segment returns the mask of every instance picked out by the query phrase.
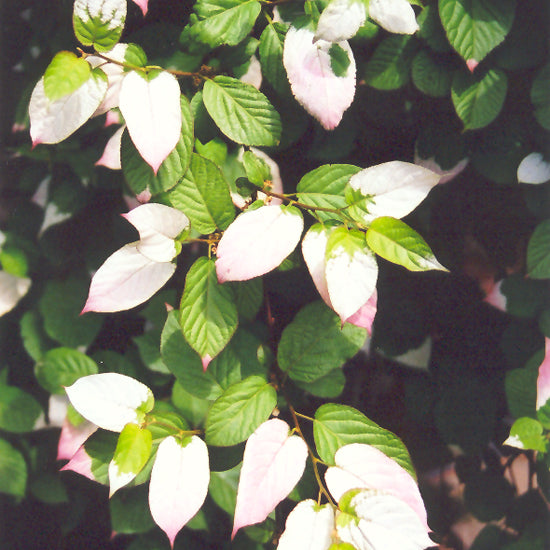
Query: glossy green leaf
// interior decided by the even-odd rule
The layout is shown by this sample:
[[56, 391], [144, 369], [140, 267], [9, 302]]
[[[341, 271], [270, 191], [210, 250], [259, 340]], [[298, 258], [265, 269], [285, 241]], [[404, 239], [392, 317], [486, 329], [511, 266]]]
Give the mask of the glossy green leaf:
[[[353, 175], [361, 171], [360, 167], [344, 164], [327, 164], [319, 167], [309, 172], [302, 177], [297, 187], [299, 201], [310, 206], [315, 206], [324, 208], [343, 209], [347, 206], [344, 193], [347, 184]], [[334, 219], [340, 219], [340, 216], [336, 213], [317, 211], [316, 214], [321, 220]]]
[[340, 367], [358, 352], [366, 339], [366, 330], [347, 323], [342, 328], [339, 316], [336, 314], [321, 301], [316, 301], [304, 307], [295, 317], [283, 332], [277, 353], [278, 363], [281, 369], [289, 374], [292, 379], [298, 382], [309, 383], [327, 375], [333, 370]]
[[252, 86], [230, 77], [224, 76], [218, 76], [213, 79], [206, 81], [203, 90], [203, 101], [209, 114], [223, 133], [232, 140], [239, 144], [261, 146], [274, 146], [279, 143], [281, 135], [281, 123], [279, 115], [266, 97]]
[[439, 11], [442, 23], [450, 43], [465, 61], [473, 60], [479, 62], [483, 60], [489, 52], [502, 42], [510, 30], [513, 22], [516, 4], [516, 0], [439, 0]]
[[545, 220], [538, 225], [535, 229], [529, 240], [527, 252], [527, 269], [530, 277], [537, 279], [546, 279], [550, 278], [550, 220]]
[[506, 74], [502, 70], [492, 69], [483, 75], [472, 75], [465, 71], [456, 72], [451, 87], [451, 96], [456, 111], [463, 123], [465, 130], [483, 128], [492, 122], [499, 114], [507, 94], [508, 82]]
[[382, 428], [354, 408], [343, 405], [329, 403], [321, 406], [316, 410], [313, 428], [316, 448], [321, 459], [330, 465], [334, 465], [334, 455], [339, 448], [352, 443], [363, 443], [375, 447], [394, 460], [416, 479], [416, 475], [407, 449], [400, 439], [391, 432]]
[[50, 393], [63, 395], [65, 392], [65, 387], [72, 385], [75, 381], [84, 376], [98, 373], [98, 368], [96, 363], [89, 357], [80, 351], [70, 348], [60, 347], [49, 350], [35, 365], [35, 375], [40, 385]]
[[231, 446], [247, 439], [261, 423], [268, 419], [276, 405], [277, 397], [275, 389], [264, 378], [257, 376], [251, 376], [229, 387], [213, 404], [207, 417], [205, 429], [205, 440], [209, 445], [224, 446]]
[[547, 441], [543, 434], [543, 427], [540, 422], [532, 418], [526, 417], [522, 417], [515, 421], [510, 430], [510, 434], [508, 438], [504, 443], [522, 449], [527, 449], [539, 451], [544, 453], [547, 449]]
[[23, 455], [9, 443], [3, 439], [0, 439], [0, 493], [8, 494], [18, 497], [23, 497], [26, 491], [27, 477], [27, 466]]
[[44, 321], [44, 328], [48, 336], [62, 345], [73, 348], [88, 347], [96, 337], [102, 325], [102, 317], [94, 313], [80, 314], [88, 293], [90, 282], [88, 278], [80, 277], [70, 277], [66, 279], [48, 281], [43, 294], [39, 302], [39, 309]]
[[124, 131], [121, 142], [121, 163], [124, 176], [132, 191], [137, 194], [147, 190], [153, 195], [172, 189], [185, 174], [189, 166], [194, 145], [193, 126], [193, 120], [189, 103], [185, 96], [181, 94], [182, 122], [182, 131], [176, 146], [162, 163], [155, 176], [153, 169], [142, 157], [133, 143], [127, 130]]
[[184, 336], [193, 349], [198, 352], [203, 359], [207, 356], [213, 358], [227, 345], [237, 327], [238, 319], [237, 310], [231, 288], [218, 283], [214, 260], [201, 257], [193, 265], [187, 274], [185, 288], [181, 303], [181, 323]]
[[73, 26], [76, 37], [84, 46], [93, 46], [98, 51], [104, 52], [110, 50], [119, 40], [123, 30], [127, 11], [126, 0], [76, 0], [74, 4], [73, 21]]
[[91, 65], [82, 57], [77, 57], [73, 52], [63, 51], [55, 55], [45, 71], [44, 78], [44, 90], [46, 95], [50, 101], [55, 101], [74, 92], [91, 77]]
[[286, 25], [279, 23], [270, 23], [265, 28], [260, 37], [259, 52], [262, 71], [263, 75], [278, 93], [282, 95], [290, 95], [290, 88], [286, 72], [283, 63], [283, 58], [284, 40], [287, 29]]
[[367, 63], [364, 76], [365, 82], [369, 85], [379, 90], [395, 90], [404, 86], [409, 80], [412, 60], [416, 49], [416, 44], [410, 35], [406, 35], [392, 34], [381, 42]]
[[32, 431], [36, 422], [42, 414], [42, 409], [36, 399], [18, 387], [3, 385], [0, 385], [0, 429], [10, 432], [18, 433]]
[[433, 97], [444, 97], [450, 94], [453, 66], [446, 60], [442, 60], [438, 59], [427, 50], [421, 50], [414, 58], [412, 64], [412, 79], [414, 84], [418, 90], [427, 95]]
[[333, 43], [328, 51], [330, 58], [330, 65], [333, 73], [338, 77], [344, 77], [347, 75], [347, 71], [350, 64], [350, 59], [348, 53], [337, 43]]
[[243, 40], [251, 31], [260, 12], [261, 6], [257, 0], [199, 0], [195, 6], [195, 11], [201, 20], [191, 25], [190, 36], [195, 39], [214, 48], [223, 44], [234, 46]]
[[124, 427], [120, 433], [114, 455], [113, 460], [120, 474], [129, 473], [137, 474], [144, 466], [149, 458], [152, 447], [152, 433], [146, 428], [142, 428], [136, 424], [128, 423]]
[[248, 180], [259, 187], [263, 187], [264, 181], [271, 179], [271, 172], [269, 167], [265, 161], [257, 156], [251, 151], [245, 151], [242, 160], [243, 164]]
[[550, 100], [548, 92], [550, 85], [550, 64], [546, 64], [539, 72], [533, 82], [530, 94], [532, 104], [535, 108], [535, 116], [540, 124], [547, 130], [550, 130]]
[[422, 236], [402, 221], [391, 217], [381, 217], [375, 219], [371, 224], [366, 234], [366, 241], [370, 248], [378, 255], [391, 262], [402, 266], [411, 271], [424, 271], [434, 269], [447, 271], [437, 260], [431, 249]]
[[232, 203], [228, 185], [220, 169], [212, 161], [193, 153], [189, 168], [183, 177], [168, 195], [169, 202], [176, 208], [184, 212], [191, 221], [191, 227], [202, 234], [208, 234], [213, 232], [217, 229], [224, 230], [234, 220], [234, 208]]

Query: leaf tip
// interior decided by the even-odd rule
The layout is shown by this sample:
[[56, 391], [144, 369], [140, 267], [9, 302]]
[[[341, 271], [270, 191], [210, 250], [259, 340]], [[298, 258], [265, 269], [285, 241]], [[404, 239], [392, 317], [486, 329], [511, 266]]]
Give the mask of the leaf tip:
[[466, 60], [466, 64], [468, 69], [470, 72], [471, 73], [473, 73], [476, 67], [478, 66], [479, 62], [473, 58], [471, 59]]

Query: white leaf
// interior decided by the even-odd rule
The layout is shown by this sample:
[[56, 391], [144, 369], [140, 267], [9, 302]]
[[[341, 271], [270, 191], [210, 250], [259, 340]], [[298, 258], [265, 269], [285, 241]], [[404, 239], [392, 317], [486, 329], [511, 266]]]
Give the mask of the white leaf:
[[153, 169], [156, 174], [161, 164], [175, 147], [180, 137], [182, 124], [182, 118], [180, 102], [180, 90], [178, 82], [174, 76], [167, 72], [161, 72], [151, 80], [147, 80], [135, 71], [131, 71], [124, 78], [120, 89], [119, 102], [120, 109], [126, 122], [131, 139], [143, 158]]
[[328, 306], [332, 308], [332, 305], [329, 294], [326, 276], [326, 248], [329, 234], [331, 230], [323, 224], [315, 224], [306, 233], [302, 241], [302, 253], [312, 279], [321, 297]]
[[78, 18], [85, 23], [89, 21], [93, 18], [98, 20], [107, 25], [107, 29], [114, 29], [123, 25], [126, 17], [127, 7], [126, 0], [75, 0], [74, 7], [74, 16]]
[[37, 83], [32, 93], [29, 108], [29, 114], [31, 126], [30, 131], [33, 146], [41, 143], [50, 144], [58, 143], [72, 134], [90, 118], [99, 106], [107, 90], [107, 80], [96, 73], [92, 73], [89, 79], [74, 92], [52, 102], [45, 94], [43, 78]]
[[116, 491], [125, 486], [129, 483], [136, 477], [137, 473], [129, 471], [125, 472], [120, 471], [118, 464], [117, 465], [113, 458], [109, 464], [108, 468], [109, 484], [109, 499], [114, 495]]
[[[362, 490], [352, 497], [350, 503], [345, 508], [354, 511], [352, 516], [342, 513], [337, 513], [336, 530], [339, 537], [342, 541], [351, 544], [358, 550], [421, 550], [434, 545], [427, 533], [427, 529], [409, 506], [395, 496], [371, 490]], [[358, 523], [354, 516], [359, 518]]]
[[82, 377], [73, 384], [65, 389], [73, 407], [85, 418], [103, 429], [118, 432], [122, 430], [128, 422], [139, 424], [143, 421], [144, 414], [153, 408], [154, 398], [151, 390], [144, 384], [130, 377], [116, 373], [102, 373]]
[[[103, 114], [112, 109], [118, 107], [120, 90], [123, 78], [125, 75], [124, 67], [115, 63], [107, 62], [101, 56], [87, 56], [86, 61], [94, 68], [100, 66], [103, 72], [107, 75], [108, 87], [107, 91], [103, 100], [92, 116], [97, 116]], [[118, 43], [109, 51], [103, 54], [110, 59], [123, 63], [125, 59], [125, 55], [129, 44]]]
[[240, 214], [225, 231], [217, 247], [216, 271], [219, 282], [246, 280], [265, 274], [278, 266], [294, 249], [298, 243], [303, 229], [303, 219], [300, 211], [293, 207], [273, 206], [269, 205]]
[[68, 219], [72, 217], [73, 214], [70, 212], [66, 212], [60, 211], [57, 205], [53, 202], [49, 202], [45, 207], [43, 220], [40, 228], [38, 234], [40, 237], [51, 226], [59, 224]]
[[92, 278], [88, 298], [82, 312], [92, 311], [101, 312], [112, 312], [130, 309], [146, 301], [158, 291], [172, 276], [176, 268], [175, 264], [171, 262], [158, 262], [151, 260], [142, 254], [137, 248], [139, 243], [135, 242], [126, 245], [114, 253], [105, 261]]
[[277, 550], [328, 550], [332, 543], [332, 533], [334, 529], [334, 509], [329, 505], [320, 506], [314, 501], [310, 499], [301, 502], [294, 508], [287, 518], [284, 531], [279, 540]]
[[237, 494], [232, 538], [240, 528], [263, 521], [290, 492], [301, 478], [303, 474], [308, 453], [306, 443], [298, 436], [289, 434], [290, 429], [287, 423], [279, 419], [274, 418], [262, 423], [249, 438], [245, 447]]
[[356, 66], [352, 51], [346, 40], [337, 43], [348, 55], [350, 62], [345, 75], [341, 77], [335, 75], [331, 67], [331, 60], [329, 52], [334, 43], [324, 40], [319, 40], [314, 43], [314, 33], [306, 28], [300, 29], [290, 27], [285, 38], [283, 57], [283, 61], [291, 87], [293, 93], [298, 102], [329, 131], [338, 126], [345, 111], [352, 103], [355, 93], [355, 78]]
[[32, 282], [29, 278], [18, 277], [4, 271], [0, 271], [0, 317], [13, 309], [19, 301], [28, 291]]
[[319, 20], [315, 35], [315, 40], [322, 39], [331, 42], [338, 42], [352, 38], [364, 23], [366, 18], [366, 13], [365, 4], [360, 0], [332, 0], [323, 11]]
[[137, 248], [141, 254], [156, 262], [169, 262], [177, 255], [177, 251], [174, 240], [179, 234], [189, 226], [189, 219], [179, 210], [165, 205], [154, 203], [148, 203], [138, 206], [123, 216], [139, 231], [140, 239]]
[[359, 488], [367, 488], [385, 491], [398, 497], [414, 511], [422, 525], [427, 528], [426, 510], [416, 482], [408, 472], [381, 451], [371, 445], [363, 444], [350, 444], [342, 447], [335, 454], [335, 466], [328, 469], [325, 474], [325, 480], [330, 491], [334, 498], [339, 501], [348, 490]]
[[125, 125], [123, 125], [114, 133], [108, 141], [101, 157], [95, 164], [97, 166], [103, 166], [110, 169], [117, 170], [121, 170], [121, 159], [120, 155], [121, 145], [121, 140]]
[[163, 440], [159, 446], [151, 474], [151, 479], [149, 491], [149, 507], [154, 520], [167, 535], [172, 547], [176, 536], [179, 531], [198, 511], [206, 498], [210, 477], [208, 452], [206, 444], [197, 436], [193, 436], [184, 448], [171, 436]]
[[407, 0], [370, 0], [369, 5], [369, 17], [389, 32], [401, 34], [414, 34], [419, 28], [415, 16], [414, 10]]
[[434, 156], [427, 159], [421, 158], [415, 149], [414, 163], [432, 171], [440, 176], [439, 184], [442, 184], [452, 180], [465, 169], [469, 162], [469, 158], [467, 157], [459, 161], [452, 167], [446, 170], [442, 169], [440, 165], [436, 162]]
[[368, 205], [368, 213], [364, 217], [364, 221], [368, 223], [377, 217], [388, 216], [396, 218], [401, 218], [411, 212], [423, 201], [430, 191], [440, 181], [440, 176], [430, 170], [414, 164], [400, 161], [391, 161], [367, 168], [352, 176], [349, 183], [352, 189], [359, 190], [363, 196], [368, 197], [372, 201]]
[[340, 317], [343, 323], [360, 309], [369, 300], [376, 288], [378, 268], [375, 256], [366, 245], [360, 248], [354, 247], [350, 249], [343, 245], [334, 247], [327, 255], [325, 272], [328, 290], [333, 309]]
[[550, 162], [546, 161], [541, 153], [535, 152], [525, 157], [518, 166], [517, 173], [518, 183], [539, 184], [544, 183], [550, 180]]
[[258, 90], [261, 88], [262, 80], [262, 74], [260, 61], [258, 59], [254, 54], [249, 61], [249, 66], [245, 74], [242, 75], [239, 80], [242, 82], [249, 84], [253, 86]]

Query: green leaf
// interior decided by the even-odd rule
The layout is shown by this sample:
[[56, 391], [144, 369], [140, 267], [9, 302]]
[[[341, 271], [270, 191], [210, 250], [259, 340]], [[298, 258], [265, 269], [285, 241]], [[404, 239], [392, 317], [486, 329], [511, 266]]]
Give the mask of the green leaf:
[[253, 320], [256, 316], [263, 302], [264, 297], [263, 282], [262, 277], [258, 277], [245, 281], [235, 281], [226, 283], [231, 287], [234, 293], [235, 301], [239, 315], [246, 320]]
[[331, 68], [336, 77], [343, 77], [347, 75], [347, 70], [350, 64], [350, 60], [347, 52], [337, 43], [333, 43], [328, 52], [330, 57]]
[[417, 34], [436, 52], [445, 53], [450, 51], [451, 49], [444, 30], [442, 26], [438, 11], [438, 6], [434, 4], [427, 4], [422, 10], [417, 18], [417, 22], [420, 28]]
[[212, 161], [218, 166], [223, 166], [226, 161], [228, 152], [227, 143], [220, 138], [215, 138], [204, 144], [197, 139], [195, 141], [195, 150], [200, 156]]
[[225, 446], [231, 446], [246, 440], [256, 429], [262, 423], [268, 419], [277, 402], [277, 393], [271, 384], [267, 383], [265, 379], [258, 376], [251, 376], [229, 387], [213, 404], [207, 417], [205, 429], [205, 439], [208, 445]]
[[284, 41], [287, 29], [287, 26], [281, 23], [270, 23], [265, 28], [260, 37], [259, 51], [262, 73], [268, 81], [279, 94], [288, 96], [291, 93], [286, 71], [283, 64], [283, 59]]
[[130, 423], [125, 425], [120, 433], [113, 458], [113, 461], [118, 468], [119, 474], [130, 473], [137, 474], [145, 465], [150, 455], [152, 447], [152, 432], [145, 428], [142, 428], [136, 424]]
[[171, 399], [173, 404], [188, 422], [192, 428], [199, 428], [203, 426], [209, 409], [211, 404], [211, 401], [197, 397], [188, 392], [177, 380], [172, 389]]
[[181, 323], [184, 336], [193, 349], [203, 358], [207, 356], [214, 357], [227, 345], [237, 327], [238, 315], [231, 288], [218, 283], [214, 260], [201, 257], [193, 264], [187, 275], [181, 303]]
[[9, 494], [18, 497], [23, 497], [26, 491], [27, 477], [27, 466], [22, 454], [9, 443], [3, 439], [0, 439], [0, 493]]
[[517, 418], [524, 417], [536, 418], [537, 382], [539, 367], [544, 357], [543, 351], [539, 351], [531, 357], [524, 367], [507, 371], [505, 379], [505, 389], [508, 406], [511, 415]]
[[93, 46], [98, 51], [103, 52], [111, 50], [119, 40], [123, 30], [126, 16], [126, 1], [122, 0], [117, 0], [114, 2], [111, 0], [76, 0], [74, 5], [73, 20], [73, 26], [76, 37], [84, 46]]
[[83, 57], [77, 57], [73, 52], [63, 51], [55, 55], [46, 70], [44, 76], [44, 92], [51, 102], [55, 101], [74, 92], [91, 77], [91, 66]]
[[507, 91], [508, 83], [506, 74], [500, 70], [491, 69], [482, 76], [469, 74], [465, 71], [460, 71], [455, 74], [451, 87], [451, 96], [456, 112], [464, 124], [464, 130], [483, 128], [492, 122], [497, 116], [502, 108]]
[[271, 179], [271, 170], [265, 161], [257, 156], [251, 151], [245, 151], [242, 160], [243, 164], [248, 180], [259, 187], [263, 187], [264, 182]]
[[95, 481], [105, 485], [109, 485], [108, 468], [109, 464], [113, 457], [115, 451], [118, 438], [117, 433], [99, 429], [90, 436], [84, 443], [84, 450], [91, 460], [90, 471]]
[[48, 349], [55, 347], [55, 343], [49, 339], [44, 330], [43, 326], [43, 322], [38, 312], [30, 310], [23, 314], [20, 321], [20, 332], [24, 348], [32, 359], [38, 361]]
[[504, 443], [523, 449], [528, 449], [542, 452], [546, 452], [547, 446], [547, 441], [543, 434], [544, 429], [539, 421], [528, 417], [522, 417], [515, 421], [511, 428], [509, 438]]
[[[327, 164], [319, 167], [305, 174], [301, 179], [297, 187], [297, 193], [299, 201], [310, 206], [316, 206], [325, 208], [344, 209], [347, 205], [344, 194], [346, 186], [352, 176], [362, 170], [360, 167], [344, 164]], [[318, 211], [316, 214], [320, 220], [325, 221], [329, 219], [341, 219], [337, 213]]]
[[69, 502], [69, 498], [66, 487], [62, 480], [61, 480], [58, 472], [40, 472], [39, 474], [33, 476], [29, 484], [29, 491], [35, 499], [47, 504], [59, 504]]
[[242, 464], [242, 462], [229, 470], [218, 472], [211, 472], [209, 488], [209, 495], [219, 507], [231, 516], [234, 514], [236, 502], [236, 496]]
[[450, 43], [465, 61], [474, 60], [478, 62], [482, 61], [490, 51], [503, 41], [511, 28], [513, 22], [516, 3], [515, 0], [439, 0], [439, 11], [442, 23]]
[[211, 161], [194, 153], [191, 157], [189, 168], [183, 177], [168, 195], [168, 199], [174, 207], [184, 212], [190, 220], [192, 228], [203, 234], [213, 233], [216, 229], [225, 230], [234, 219], [234, 208], [227, 183], [220, 169]]
[[379, 90], [395, 90], [400, 88], [409, 82], [411, 63], [418, 44], [408, 35], [402, 35], [392, 34], [380, 43], [374, 53], [370, 58], [366, 66], [364, 79], [367, 84]]
[[282, 129], [279, 115], [266, 97], [252, 86], [230, 77], [218, 76], [205, 82], [203, 93], [203, 101], [209, 114], [223, 133], [232, 140], [239, 144], [261, 146], [274, 146], [279, 143]]
[[70, 348], [60, 347], [49, 350], [35, 365], [35, 376], [42, 387], [52, 394], [65, 394], [64, 388], [71, 385], [81, 377], [98, 373], [98, 368], [96, 363], [89, 357], [83, 353]]
[[0, 385], [0, 429], [10, 432], [20, 433], [32, 431], [43, 410], [36, 399], [21, 389], [14, 386]]
[[278, 349], [277, 357], [280, 368], [289, 374], [290, 378], [298, 382], [309, 383], [327, 375], [333, 370], [342, 366], [345, 362], [356, 354], [364, 343], [366, 336], [366, 330], [347, 323], [342, 328], [339, 316], [336, 314], [321, 301], [316, 301], [302, 308], [283, 332]]
[[445, 59], [438, 59], [427, 50], [421, 50], [414, 58], [412, 64], [412, 80], [417, 89], [423, 93], [432, 97], [444, 97], [449, 95], [451, 86], [453, 65]]
[[154, 195], [172, 189], [185, 174], [189, 166], [194, 145], [193, 126], [193, 120], [189, 103], [183, 93], [180, 97], [182, 113], [182, 131], [177, 144], [160, 166], [156, 175], [151, 167], [141, 156], [130, 137], [127, 128], [124, 132], [121, 141], [121, 163], [124, 176], [129, 186], [136, 195], [148, 189]]
[[532, 104], [535, 108], [535, 116], [538, 121], [546, 130], [550, 130], [550, 98], [547, 90], [550, 88], [550, 64], [546, 64], [539, 72], [533, 82], [530, 94]]
[[86, 300], [90, 282], [88, 278], [72, 277], [65, 279], [49, 281], [39, 302], [39, 309], [44, 321], [44, 328], [48, 336], [62, 345], [73, 348], [88, 347], [96, 337], [101, 327], [102, 317], [93, 313], [88, 313], [84, 315], [79, 314]]
[[[109, 506], [111, 526], [112, 530], [118, 534], [131, 534], [144, 533], [156, 526], [151, 515], [148, 503], [148, 485], [138, 485], [140, 486], [127, 488], [123, 491], [117, 491], [109, 500]], [[153, 546], [148, 549], [153, 550]]]
[[546, 279], [550, 278], [550, 220], [545, 220], [537, 225], [529, 240], [527, 251], [527, 269], [530, 277], [537, 279]]
[[343, 405], [329, 403], [317, 408], [313, 425], [313, 430], [316, 448], [320, 458], [329, 465], [335, 465], [334, 456], [337, 450], [345, 445], [353, 443], [363, 443], [375, 447], [394, 460], [416, 479], [416, 475], [407, 449], [400, 439], [391, 432], [382, 428], [354, 408]]
[[311, 382], [295, 381], [296, 385], [305, 391], [313, 395], [327, 399], [333, 399], [341, 395], [345, 387], [346, 379], [344, 372], [341, 368], [337, 368], [330, 371], [325, 375]]
[[236, 45], [244, 39], [252, 30], [261, 9], [260, 1], [255, 0], [199, 0], [194, 9], [201, 20], [191, 25], [190, 36], [195, 39], [214, 48], [224, 44], [232, 46]]
[[379, 217], [372, 222], [366, 234], [366, 240], [369, 247], [377, 254], [388, 261], [402, 266], [411, 271], [441, 270], [448, 271], [437, 260], [431, 249], [422, 236], [402, 221], [391, 217]]

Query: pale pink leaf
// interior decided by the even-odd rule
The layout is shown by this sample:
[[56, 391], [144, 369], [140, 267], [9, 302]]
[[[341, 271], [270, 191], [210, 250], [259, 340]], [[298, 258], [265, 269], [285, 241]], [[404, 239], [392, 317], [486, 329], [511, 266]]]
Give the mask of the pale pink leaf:
[[114, 312], [130, 309], [144, 302], [154, 295], [172, 276], [176, 268], [175, 264], [171, 262], [157, 262], [149, 259], [138, 250], [138, 242], [126, 245], [114, 253], [105, 261], [92, 278], [88, 297], [82, 313], [89, 311], [102, 312]]
[[438, 163], [436, 162], [434, 156], [426, 159], [420, 157], [417, 151], [415, 151], [414, 163], [417, 165], [428, 169], [440, 176], [439, 184], [442, 184], [452, 180], [465, 169], [469, 162], [469, 158], [465, 158], [456, 163], [454, 166], [446, 170], [442, 169]]
[[314, 500], [309, 499], [299, 502], [296, 506], [290, 513], [287, 518], [284, 531], [279, 540], [277, 550], [328, 550], [332, 543], [332, 536], [335, 525], [334, 518], [334, 510], [330, 504], [322, 506], [318, 505]]
[[[87, 57], [86, 59], [94, 69], [96, 67], [101, 67], [102, 71], [107, 75], [108, 87], [105, 96], [93, 115], [96, 116], [103, 114], [119, 106], [119, 97], [122, 81], [125, 74], [124, 67], [116, 63], [107, 62], [104, 58], [92, 55]], [[109, 51], [102, 54], [108, 58], [121, 63], [125, 62], [125, 54], [129, 44], [118, 43]]]
[[131, 377], [116, 373], [102, 373], [82, 377], [73, 384], [65, 389], [73, 407], [85, 418], [103, 429], [118, 432], [122, 430], [126, 424], [131, 423], [141, 424], [144, 419], [146, 413], [152, 409], [154, 402], [154, 398], [151, 391], [146, 385]]
[[550, 398], [550, 338], [546, 337], [545, 340], [545, 356], [543, 361], [539, 367], [539, 372], [537, 382], [537, 397], [536, 406], [537, 410], [546, 404]]
[[87, 453], [83, 444], [72, 457], [66, 465], [61, 468], [61, 471], [73, 471], [79, 474], [84, 476], [93, 481], [96, 480], [92, 472], [92, 459]]
[[200, 509], [206, 497], [210, 478], [208, 450], [205, 443], [198, 436], [192, 436], [189, 442], [183, 447], [174, 437], [170, 436], [163, 440], [159, 446], [152, 471], [149, 492], [149, 507], [154, 520], [167, 535], [172, 547], [177, 534], [181, 529]]
[[368, 213], [364, 215], [364, 221], [369, 223], [377, 217], [388, 216], [396, 218], [401, 218], [415, 209], [426, 197], [430, 191], [440, 181], [440, 176], [432, 171], [417, 165], [401, 161], [391, 161], [367, 168], [352, 176], [349, 183], [352, 189], [358, 190], [366, 197], [370, 197], [372, 201], [368, 205]]
[[263, 521], [290, 492], [303, 475], [308, 452], [305, 442], [298, 436], [289, 434], [289, 427], [287, 423], [275, 418], [262, 423], [249, 438], [246, 444], [243, 459], [238, 488], [232, 538], [240, 528]]
[[371, 297], [376, 287], [378, 272], [378, 266], [375, 256], [366, 246], [362, 249], [348, 250], [343, 246], [337, 246], [327, 255], [325, 272], [328, 290], [333, 309], [340, 317], [343, 323], [357, 312]]
[[41, 143], [50, 144], [58, 143], [68, 137], [87, 121], [94, 113], [103, 99], [107, 90], [107, 79], [97, 72], [91, 74], [90, 78], [74, 92], [52, 102], [45, 94], [43, 78], [37, 83], [32, 93], [29, 106], [30, 128], [31, 138], [34, 146]]
[[375, 288], [372, 294], [366, 303], [354, 314], [345, 321], [349, 323], [366, 329], [372, 335], [372, 327], [377, 310], [377, 290]]
[[352, 38], [364, 23], [366, 18], [366, 12], [365, 5], [362, 0], [331, 0], [320, 16], [315, 35], [315, 40], [322, 39], [331, 42], [338, 42]]
[[332, 308], [328, 288], [325, 271], [326, 269], [326, 249], [330, 228], [322, 224], [314, 224], [306, 233], [302, 241], [302, 253], [312, 279], [321, 297], [328, 306]]
[[517, 170], [518, 183], [539, 184], [550, 181], [550, 162], [544, 158], [542, 154], [537, 152], [535, 152], [526, 156], [521, 162]]
[[434, 545], [428, 534], [429, 529], [406, 503], [392, 494], [385, 494], [375, 490], [362, 490], [353, 496], [345, 508], [347, 513], [337, 512], [336, 521], [336, 534], [342, 541], [353, 545], [356, 550], [423, 550]]
[[63, 424], [58, 444], [57, 460], [71, 459], [88, 438], [93, 433], [98, 429], [98, 426], [86, 420], [75, 426], [66, 418]]
[[121, 139], [125, 126], [123, 125], [114, 133], [108, 141], [101, 157], [95, 164], [97, 166], [102, 166], [114, 170], [121, 170], [121, 159], [120, 155], [121, 145]]
[[123, 78], [119, 98], [119, 107], [126, 122], [131, 139], [143, 158], [153, 169], [156, 174], [161, 164], [175, 147], [180, 137], [182, 121], [179, 84], [175, 77], [166, 71], [161, 72], [151, 80], [147, 80], [135, 71], [131, 71]]
[[473, 73], [475, 69], [479, 64], [479, 60], [478, 62], [477, 60], [472, 58], [473, 59], [469, 59], [466, 61], [466, 65], [468, 69], [471, 73]]
[[356, 66], [352, 51], [347, 41], [338, 42], [339, 46], [347, 53], [350, 63], [344, 76], [336, 76], [331, 67], [331, 62], [329, 51], [334, 43], [324, 40], [314, 41], [314, 33], [306, 28], [298, 29], [290, 27], [285, 38], [283, 57], [283, 61], [293, 94], [299, 103], [328, 130], [336, 128], [340, 122], [345, 111], [352, 103], [355, 93], [355, 78]]
[[117, 110], [111, 110], [106, 113], [105, 126], [106, 127], [107, 127], [114, 124], [124, 124], [124, 121], [120, 115], [120, 112]]
[[18, 277], [0, 269], [0, 317], [13, 309], [22, 297], [26, 295], [31, 285], [31, 280], [28, 278]]
[[507, 298], [502, 292], [502, 280], [497, 282], [490, 285], [486, 285], [488, 291], [483, 301], [501, 311], [506, 312], [507, 304]]
[[240, 214], [225, 231], [217, 247], [216, 271], [219, 282], [247, 280], [264, 274], [276, 268], [294, 249], [298, 243], [303, 229], [303, 219], [299, 210], [293, 207], [274, 206], [269, 205]]
[[335, 455], [335, 466], [328, 469], [325, 474], [325, 480], [332, 496], [339, 501], [344, 493], [352, 489], [365, 488], [374, 489], [387, 492], [396, 496], [413, 509], [423, 525], [427, 528], [427, 517], [425, 507], [416, 482], [408, 472], [381, 451], [370, 445], [353, 443], [340, 448]]
[[133, 0], [133, 2], [142, 10], [144, 17], [147, 13], [148, 9], [148, 0]]
[[389, 32], [401, 34], [413, 34], [419, 29], [413, 8], [407, 0], [370, 0], [369, 5], [369, 17]]

